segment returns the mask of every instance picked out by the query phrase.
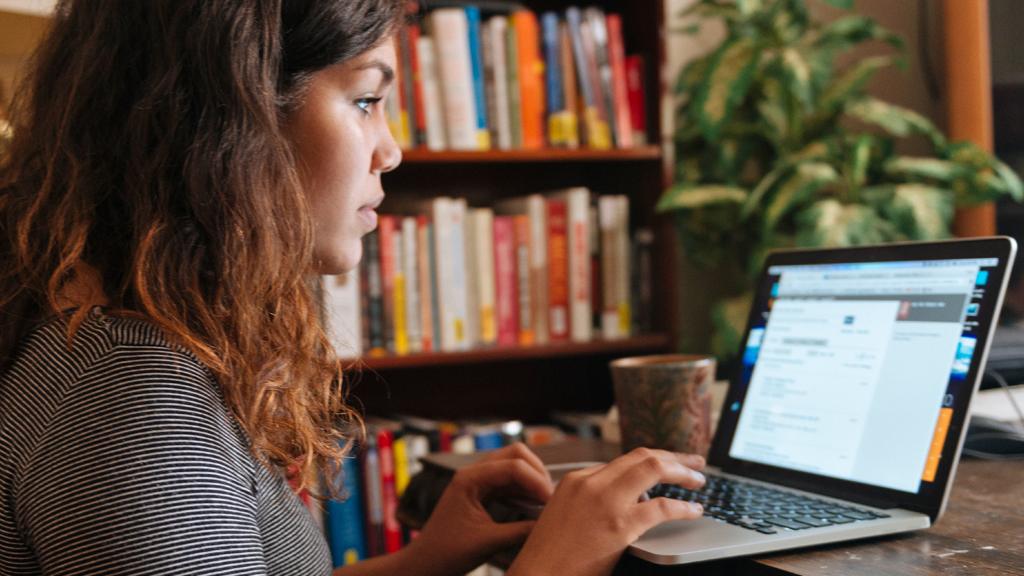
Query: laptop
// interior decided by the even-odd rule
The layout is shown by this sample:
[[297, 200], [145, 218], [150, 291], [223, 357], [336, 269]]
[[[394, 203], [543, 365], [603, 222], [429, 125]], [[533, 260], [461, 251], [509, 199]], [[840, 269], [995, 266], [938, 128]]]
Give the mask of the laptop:
[[962, 445], [971, 399], [979, 384], [1016, 249], [1013, 238], [991, 238], [850, 248], [774, 252], [768, 257], [758, 282], [737, 373], [731, 382], [708, 459], [708, 483], [700, 492], [664, 485], [655, 487], [650, 494], [703, 502], [706, 516], [695, 521], [668, 522], [650, 530], [629, 547], [629, 553], [659, 565], [681, 564], [756, 554], [924, 529], [935, 523], [944, 511]]

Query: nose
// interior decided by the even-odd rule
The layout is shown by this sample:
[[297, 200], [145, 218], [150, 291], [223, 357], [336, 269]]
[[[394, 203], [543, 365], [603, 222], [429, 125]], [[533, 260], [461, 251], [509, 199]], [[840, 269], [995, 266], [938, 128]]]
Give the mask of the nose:
[[392, 134], [386, 123], [382, 122], [383, 126], [381, 132], [381, 137], [374, 151], [373, 166], [374, 171], [382, 173], [390, 172], [398, 167], [402, 160], [402, 151]]

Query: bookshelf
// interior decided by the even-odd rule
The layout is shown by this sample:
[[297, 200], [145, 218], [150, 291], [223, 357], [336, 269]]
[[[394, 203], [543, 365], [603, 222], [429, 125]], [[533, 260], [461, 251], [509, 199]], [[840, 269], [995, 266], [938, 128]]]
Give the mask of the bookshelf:
[[660, 353], [670, 350], [675, 340], [673, 293], [674, 233], [670, 220], [654, 215], [654, 206], [666, 182], [666, 158], [662, 148], [661, 119], [664, 84], [660, 75], [664, 60], [664, 6], [662, 0], [573, 2], [562, 0], [527, 0], [521, 3], [537, 13], [550, 9], [562, 13], [570, 6], [596, 6], [622, 15], [625, 53], [643, 55], [647, 144], [631, 148], [606, 150], [570, 149], [463, 151], [433, 151], [421, 148], [403, 150], [403, 166], [383, 178], [387, 195], [381, 213], [399, 213], [423, 200], [439, 196], [465, 197], [471, 206], [488, 206], [506, 198], [576, 186], [587, 186], [595, 194], [626, 194], [630, 198], [630, 230], [646, 227], [654, 230], [654, 332], [619, 340], [522, 347], [495, 347], [462, 352], [445, 352], [363, 358], [351, 365], [352, 400], [370, 415], [407, 414], [439, 419], [512, 418], [535, 422], [545, 420], [551, 411], [595, 411], [608, 409], [613, 400], [608, 361], [625, 355]]

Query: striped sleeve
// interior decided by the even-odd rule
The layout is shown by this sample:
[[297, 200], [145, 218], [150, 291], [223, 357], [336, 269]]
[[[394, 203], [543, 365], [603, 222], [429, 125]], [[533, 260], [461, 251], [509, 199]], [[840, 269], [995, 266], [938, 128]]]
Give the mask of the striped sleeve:
[[188, 574], [193, 575], [264, 574], [268, 572], [259, 530], [254, 464], [243, 437], [202, 367], [183, 353], [160, 346], [115, 346], [97, 360], [64, 392], [51, 421], [25, 461], [14, 496], [18, 528], [44, 574]]

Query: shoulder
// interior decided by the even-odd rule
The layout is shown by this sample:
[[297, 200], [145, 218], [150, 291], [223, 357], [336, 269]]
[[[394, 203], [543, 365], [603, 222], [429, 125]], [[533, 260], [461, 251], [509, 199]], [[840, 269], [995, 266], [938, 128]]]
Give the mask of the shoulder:
[[[13, 365], [0, 380], [0, 408], [11, 417], [0, 428], [0, 437], [18, 438], [11, 450], [20, 460], [13, 465], [19, 471], [56, 458], [71, 459], [94, 466], [115, 465], [120, 458], [143, 454], [172, 460], [197, 456], [195, 451], [213, 451], [220, 461], [231, 464], [239, 475], [251, 479], [252, 463], [247, 440], [222, 399], [220, 389], [209, 370], [189, 351], [169, 343], [156, 326], [144, 320], [108, 316], [97, 309], [79, 327], [69, 348], [67, 344], [67, 325], [58, 319], [41, 326], [28, 337]], [[56, 461], [46, 465], [59, 467]]]

